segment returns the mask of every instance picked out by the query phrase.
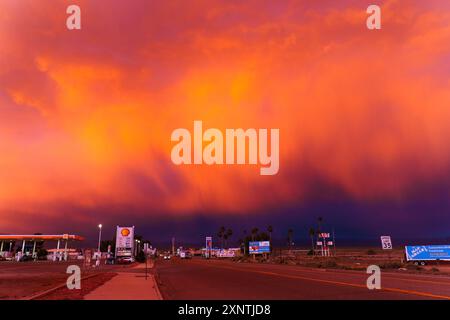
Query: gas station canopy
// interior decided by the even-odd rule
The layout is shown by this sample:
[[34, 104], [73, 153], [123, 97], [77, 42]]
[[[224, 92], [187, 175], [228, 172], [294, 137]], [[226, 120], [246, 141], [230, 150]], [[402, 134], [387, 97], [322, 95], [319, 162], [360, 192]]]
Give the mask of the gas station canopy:
[[82, 241], [85, 239], [82, 237], [77, 235], [63, 234], [61, 235], [0, 235], [0, 241], [39, 241], [52, 240], [52, 241], [65, 240]]

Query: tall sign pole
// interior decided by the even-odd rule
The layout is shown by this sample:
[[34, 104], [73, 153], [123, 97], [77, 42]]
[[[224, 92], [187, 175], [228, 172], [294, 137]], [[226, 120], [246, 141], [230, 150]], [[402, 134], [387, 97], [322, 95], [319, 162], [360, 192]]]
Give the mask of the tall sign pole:
[[99, 231], [98, 247], [98, 255], [100, 255], [101, 238], [102, 230], [102, 224], [100, 224], [98, 225]]
[[324, 244], [323, 237], [321, 237], [322, 239], [321, 254], [323, 257], [324, 255]]
[[392, 241], [390, 236], [381, 236], [380, 239], [381, 239], [382, 249], [384, 250], [388, 250], [388, 258], [390, 261], [391, 257], [391, 252], [393, 248]]
[[212, 238], [211, 236], [207, 236], [205, 240], [206, 240], [206, 258], [210, 258], [211, 257], [212, 249]]
[[333, 238], [333, 242], [334, 256], [336, 256], [336, 251], [335, 234], [334, 227], [332, 231]]

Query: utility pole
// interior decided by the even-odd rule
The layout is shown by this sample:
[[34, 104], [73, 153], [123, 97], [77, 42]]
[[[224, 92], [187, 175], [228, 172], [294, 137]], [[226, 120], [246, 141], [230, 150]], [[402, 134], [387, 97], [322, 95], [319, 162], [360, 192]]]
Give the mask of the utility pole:
[[98, 248], [97, 252], [98, 250], [98, 255], [100, 255], [101, 238], [102, 228], [102, 224], [100, 224], [98, 225], [99, 231], [98, 247], [97, 250]]
[[147, 264], [148, 256], [146, 252], [145, 255], [145, 265], [146, 263], [145, 272], [145, 278], [147, 281], [148, 277], [148, 262]]
[[335, 236], [335, 232], [333, 227], [332, 231], [333, 239], [333, 243], [334, 255], [336, 258], [336, 249]]
[[172, 255], [175, 255], [175, 237], [172, 237]]
[[324, 248], [325, 244], [324, 239], [323, 237], [320, 237], [322, 242], [321, 251], [321, 255], [323, 258], [324, 254]]

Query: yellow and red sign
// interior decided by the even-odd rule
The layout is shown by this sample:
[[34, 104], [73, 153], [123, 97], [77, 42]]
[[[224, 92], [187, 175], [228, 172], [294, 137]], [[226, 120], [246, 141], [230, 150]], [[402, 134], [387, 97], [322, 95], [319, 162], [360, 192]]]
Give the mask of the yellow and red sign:
[[123, 228], [121, 231], [121, 235], [125, 237], [129, 236], [130, 232], [131, 231], [127, 228]]

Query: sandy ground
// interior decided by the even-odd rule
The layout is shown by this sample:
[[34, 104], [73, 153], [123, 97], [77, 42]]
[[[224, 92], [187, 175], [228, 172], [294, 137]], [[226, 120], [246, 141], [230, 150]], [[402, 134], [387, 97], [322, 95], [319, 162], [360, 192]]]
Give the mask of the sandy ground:
[[100, 273], [97, 275], [82, 281], [81, 290], [70, 290], [65, 287], [61, 288], [43, 296], [38, 298], [38, 300], [81, 300], [87, 295], [94, 291], [99, 287], [103, 286], [104, 284], [108, 282], [115, 277], [118, 273], [105, 272], [107, 273]]
[[336, 253], [329, 257], [322, 257], [319, 255], [313, 256], [307, 255], [307, 249], [299, 250], [285, 250], [279, 251], [275, 250], [274, 254], [265, 258], [261, 257], [254, 259], [251, 257], [241, 257], [234, 259], [236, 262], [259, 263], [267, 263], [291, 265], [295, 265], [314, 268], [325, 269], [360, 270], [361, 271], [366, 270], [369, 265], [376, 265], [385, 270], [405, 273], [450, 275], [450, 262], [431, 262], [424, 266], [417, 266], [410, 262], [405, 261], [404, 253], [403, 249], [398, 248], [390, 251], [384, 251], [377, 248], [361, 247], [359, 248], [339, 248]]
[[[20, 262], [9, 262], [0, 262], [0, 299], [24, 299], [56, 287], [65, 284], [69, 275], [66, 272], [69, 265], [80, 263], [74, 261], [70, 262]], [[59, 299], [63, 297], [67, 294], [67, 299], [78, 299], [110, 279], [115, 275], [115, 271], [127, 271], [131, 266], [113, 266], [101, 265], [100, 269], [91, 268], [89, 269], [83, 268], [80, 264], [82, 272], [82, 278], [98, 273], [98, 276], [84, 280], [82, 280], [82, 288], [81, 292], [65, 292], [60, 289], [46, 298], [50, 299], [54, 298]]]

